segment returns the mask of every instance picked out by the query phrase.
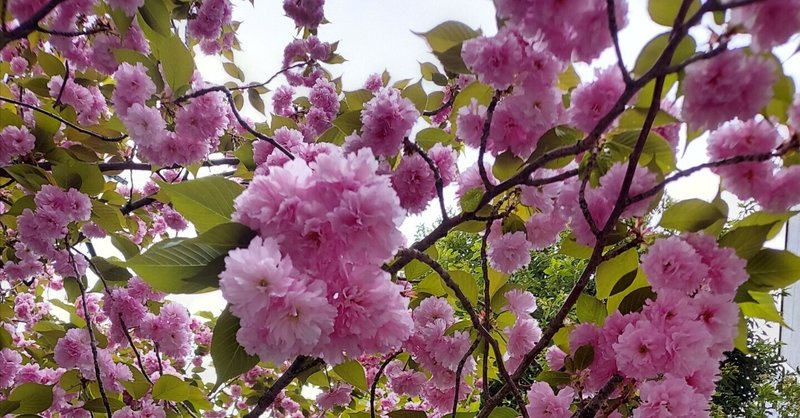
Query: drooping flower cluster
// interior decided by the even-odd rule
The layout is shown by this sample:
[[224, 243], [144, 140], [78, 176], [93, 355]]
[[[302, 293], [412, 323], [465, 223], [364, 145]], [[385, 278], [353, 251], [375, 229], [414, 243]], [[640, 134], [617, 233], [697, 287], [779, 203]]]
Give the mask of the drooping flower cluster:
[[[509, 23], [527, 37], [542, 39], [550, 52], [564, 60], [574, 57], [581, 61], [590, 61], [600, 55], [602, 51], [612, 45], [608, 21], [607, 2], [603, 0], [596, 0], [577, 2], [565, 2], [557, 0], [538, 1], [534, 0], [502, 0], [497, 3], [498, 15], [509, 20]], [[622, 30], [627, 24], [627, 1], [615, 0], [614, 7], [617, 27]]]
[[[410, 155], [405, 155], [400, 159], [400, 163], [391, 176], [391, 183], [400, 200], [400, 205], [411, 214], [421, 213], [428, 206], [429, 202], [437, 196], [436, 181], [436, 176], [433, 170], [420, 153], [416, 152]], [[456, 163], [456, 155], [452, 148], [437, 144], [428, 151], [427, 155], [440, 175], [443, 188], [455, 180], [458, 173]]]
[[760, 158], [747, 160], [734, 165], [720, 166], [712, 169], [721, 177], [724, 188], [742, 199], [754, 198], [765, 209], [777, 212], [789, 210], [793, 206], [800, 203], [800, 194], [794, 186], [800, 178], [800, 166], [781, 166], [768, 154], [775, 151], [782, 139], [778, 129], [768, 121], [752, 119], [744, 122], [736, 120], [726, 123], [710, 135], [708, 142], [708, 154], [712, 159], [719, 160], [740, 156], [767, 155]]
[[78, 122], [83, 125], [94, 125], [98, 124], [100, 120], [108, 111], [105, 98], [99, 88], [96, 86], [85, 87], [75, 82], [71, 76], [64, 85], [63, 76], [54, 76], [48, 83], [49, 92], [51, 97], [55, 99], [60, 98], [61, 103], [72, 106], [78, 114]]
[[397, 89], [391, 88], [383, 88], [377, 92], [373, 98], [365, 104], [361, 116], [363, 124], [361, 139], [363, 145], [370, 148], [375, 155], [385, 157], [393, 156], [400, 150], [404, 137], [410, 133], [411, 129], [419, 116], [419, 113], [411, 101], [402, 97]]
[[368, 149], [346, 155], [336, 150], [330, 149], [305, 161], [298, 159], [270, 169], [268, 174], [255, 177], [249, 187], [236, 201], [234, 219], [259, 232], [248, 248], [232, 251], [229, 256], [220, 283], [223, 295], [231, 304], [231, 311], [241, 319], [241, 329], [237, 335], [239, 342], [250, 352], [268, 360], [279, 361], [301, 354], [321, 356], [331, 362], [340, 362], [345, 352], [350, 358], [365, 353], [384, 352], [400, 345], [411, 332], [411, 319], [399, 286], [391, 282], [380, 267], [404, 241], [397, 227], [403, 215], [396, 196], [391, 190], [388, 177], [376, 174], [378, 164]]
[[[479, 80], [499, 90], [507, 89], [512, 84], [520, 86], [512, 94], [500, 100], [495, 110], [487, 141], [487, 148], [494, 156], [508, 150], [520, 158], [527, 158], [534, 150], [541, 136], [560, 122], [564, 113], [560, 91], [556, 86], [557, 76], [564, 68], [564, 63], [536, 42], [528, 41], [512, 29], [505, 28], [493, 37], [481, 37], [464, 42], [463, 55], [465, 62], [477, 75]], [[470, 106], [459, 110], [457, 134], [468, 145], [478, 148], [483, 136], [486, 107], [473, 102]]]
[[772, 86], [776, 80], [775, 67], [774, 63], [758, 55], [747, 55], [740, 49], [725, 52], [710, 60], [702, 60], [687, 66], [685, 80], [683, 81], [684, 99], [682, 115], [692, 129], [714, 129], [722, 123], [733, 118], [745, 120], [753, 117], [766, 105], [772, 96]]
[[13, 160], [21, 156], [29, 154], [35, 148], [35, 138], [26, 127], [7, 126], [0, 131], [0, 165], [7, 165]]
[[[54, 359], [59, 366], [68, 369], [78, 369], [83, 377], [90, 380], [97, 380], [95, 365], [89, 332], [85, 329], [70, 329], [56, 344], [54, 352]], [[115, 362], [110, 350], [97, 347], [97, 361], [100, 371], [100, 379], [105, 387], [120, 393], [123, 389], [121, 382], [133, 380], [133, 374], [126, 364]]]
[[[413, 382], [425, 380], [424, 376], [413, 373], [402, 373], [393, 369], [387, 370], [390, 384], [398, 387], [410, 395], [419, 394], [426, 403], [428, 408], [442, 412], [451, 411], [456, 387], [456, 372], [459, 364], [469, 351], [471, 340], [468, 332], [458, 331], [448, 334], [448, 328], [456, 322], [455, 312], [446, 299], [431, 297], [423, 300], [413, 313], [414, 331], [404, 346], [416, 362], [432, 374], [424, 385], [413, 387], [407, 387]], [[465, 378], [475, 370], [475, 363], [471, 356], [467, 356], [464, 364], [459, 385], [459, 400], [465, 399], [470, 391]]]
[[712, 236], [700, 233], [659, 239], [642, 258], [642, 268], [657, 296], [655, 300], [648, 300], [641, 312], [622, 314], [617, 312], [608, 317], [602, 327], [591, 324], [581, 324], [570, 335], [570, 349], [573, 356], [580, 347], [591, 345], [594, 355], [583, 383], [588, 390], [599, 390], [613, 375], [618, 374], [637, 383], [641, 392], [642, 404], [633, 412], [636, 418], [660, 417], [667, 411], [674, 417], [694, 417], [706, 410], [724, 352], [732, 348], [738, 321], [738, 309], [733, 300], [737, 288], [749, 277], [744, 269], [745, 261], [737, 257], [733, 249], [719, 247]]
[[149, 106], [147, 102], [156, 91], [156, 87], [141, 64], [132, 65], [123, 63], [114, 75], [117, 85], [112, 98], [115, 106], [128, 130], [130, 137], [138, 146], [139, 154], [154, 164], [165, 166], [190, 164], [201, 160], [218, 146], [220, 137], [227, 128], [238, 126], [238, 122], [231, 112], [227, 99], [223, 93], [214, 91], [199, 95], [191, 99], [189, 103], [178, 108], [174, 118], [175, 130], [171, 131], [167, 129], [167, 124], [158, 108]]

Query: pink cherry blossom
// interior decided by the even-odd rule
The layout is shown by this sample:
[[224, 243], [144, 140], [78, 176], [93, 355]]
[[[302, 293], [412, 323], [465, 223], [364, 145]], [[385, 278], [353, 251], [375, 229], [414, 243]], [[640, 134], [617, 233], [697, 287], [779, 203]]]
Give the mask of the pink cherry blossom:
[[725, 52], [712, 59], [699, 61], [687, 66], [685, 79], [682, 84], [684, 95], [682, 114], [691, 129], [707, 128], [712, 130], [720, 124], [733, 118], [746, 119], [752, 118], [772, 98], [772, 85], [776, 80], [773, 63], [765, 58], [755, 55], [747, 56], [739, 49]]
[[567, 418], [572, 417], [572, 412], [570, 409], [575, 394], [573, 389], [569, 387], [563, 388], [556, 394], [547, 382], [533, 382], [528, 392], [528, 404], [526, 408], [530, 417]]
[[8, 165], [13, 160], [17, 158], [28, 154], [33, 151], [35, 144], [35, 138], [30, 132], [27, 127], [5, 126], [0, 132], [0, 165]]
[[375, 94], [374, 98], [365, 103], [361, 116], [363, 124], [362, 133], [362, 138], [365, 144], [371, 148], [374, 154], [387, 157], [395, 154], [399, 151], [404, 137], [409, 134], [419, 114], [411, 101], [400, 96], [400, 92], [393, 88], [383, 88]]

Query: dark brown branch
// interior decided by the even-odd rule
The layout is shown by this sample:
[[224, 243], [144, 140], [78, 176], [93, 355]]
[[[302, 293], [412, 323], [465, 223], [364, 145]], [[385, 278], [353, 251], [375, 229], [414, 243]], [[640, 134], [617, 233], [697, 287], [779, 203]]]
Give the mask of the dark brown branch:
[[260, 83], [255, 83], [241, 86], [237, 86], [229, 88], [231, 91], [240, 90], [246, 90], [251, 88], [262, 87], [266, 86], [273, 81], [276, 77], [285, 72], [292, 69], [301, 67], [310, 64], [307, 62], [300, 62], [284, 68], [278, 71], [265, 81]]
[[120, 208], [121, 214], [125, 215], [129, 214], [134, 211], [141, 208], [156, 202], [156, 199], [150, 197], [146, 197], [135, 201], [128, 203]]
[[625, 67], [620, 47], [618, 34], [619, 30], [615, 12], [615, 0], [607, 0], [607, 12], [610, 34], [612, 38], [617, 59], [617, 64], [621, 72], [621, 74], [626, 85], [631, 85], [632, 80], [630, 75]]
[[720, 160], [709, 162], [695, 166], [685, 170], [680, 171], [671, 175], [652, 188], [639, 194], [629, 197], [626, 202], [626, 205], [630, 205], [640, 201], [654, 196], [665, 188], [667, 184], [675, 181], [681, 178], [687, 177], [703, 169], [737, 164], [745, 162], [752, 162], [765, 161], [782, 155], [787, 151], [779, 151], [777, 152], [743, 155], [736, 156]]
[[375, 405], [375, 399], [378, 382], [388, 364], [396, 358], [403, 351], [397, 351], [389, 356], [381, 365], [378, 370], [373, 380], [372, 384], [370, 388], [370, 398], [369, 402], [370, 408], [370, 418], [376, 418]]
[[0, 50], [9, 43], [16, 40], [26, 38], [30, 33], [35, 32], [41, 20], [42, 20], [59, 5], [67, 0], [50, 0], [50, 1], [33, 14], [30, 18], [25, 21], [20, 23], [18, 27], [10, 31], [3, 30], [0, 34]]
[[122, 313], [120, 311], [119, 315], [119, 319], [121, 327], [134, 353], [137, 360], [137, 363], [146, 380], [152, 385], [153, 383], [150, 378], [143, 364], [142, 359], [138, 350], [135, 346], [131, 335], [122, 317]]
[[572, 418], [594, 418], [602, 405], [614, 391], [623, 379], [620, 375], [614, 375], [591, 400], [587, 405], [575, 412], [572, 416]]
[[0, 96], [0, 101], [3, 101], [38, 112], [59, 121], [72, 128], [80, 132], [99, 139], [106, 142], [119, 142], [129, 137], [125, 134], [115, 137], [108, 137], [86, 129], [65, 119], [58, 115], [35, 106], [11, 98]]
[[[484, 159], [494, 111], [498, 103], [500, 96], [500, 92], [496, 92], [487, 109], [486, 115], [486, 119], [484, 122], [480, 143], [478, 159], [478, 169], [487, 194], [491, 193], [493, 186], [490, 181], [484, 165]], [[478, 205], [479, 208], [484, 205]]]
[[[453, 407], [451, 417], [456, 417], [459, 400], [459, 394], [461, 378], [462, 373], [466, 363], [469, 358], [478, 346], [480, 339], [475, 339], [468, 350], [458, 363], [457, 368], [455, 374], [455, 383], [454, 394]], [[484, 359], [484, 363], [486, 362]], [[375, 418], [374, 416], [371, 418]]]
[[314, 359], [304, 356], [298, 356], [285, 372], [259, 397], [257, 404], [250, 412], [246, 414], [243, 418], [259, 418], [274, 401], [284, 388], [290, 384], [293, 379], [305, 371], [322, 364], [322, 360], [318, 359]]
[[53, 105], [53, 107], [62, 107], [61, 101], [63, 94], [66, 89], [66, 86], [69, 80], [70, 73], [69, 62], [68, 60], [65, 60], [65, 72], [60, 89]]
[[449, 217], [446, 210], [443, 189], [444, 187], [441, 173], [435, 163], [430, 157], [417, 143], [410, 141], [408, 137], [404, 137], [404, 145], [420, 155], [434, 174], [435, 183], [435, 187], [443, 220], [447, 220]]
[[88, 304], [85, 288], [77, 271], [72, 253], [70, 251], [70, 256], [76, 276], [75, 279], [78, 285], [83, 306], [84, 316], [87, 325], [87, 329], [90, 339], [90, 347], [92, 354], [96, 380], [104, 407], [109, 417], [112, 415], [112, 412], [108, 398], [104, 388], [101, 371], [98, 359], [97, 341], [94, 332], [92, 324], [91, 316], [87, 308]]
[[110, 28], [106, 26], [100, 26], [93, 28], [80, 31], [59, 31], [47, 29], [37, 25], [34, 31], [45, 33], [51, 35], [66, 37], [73, 37], [86, 36], [104, 32], [108, 32]]

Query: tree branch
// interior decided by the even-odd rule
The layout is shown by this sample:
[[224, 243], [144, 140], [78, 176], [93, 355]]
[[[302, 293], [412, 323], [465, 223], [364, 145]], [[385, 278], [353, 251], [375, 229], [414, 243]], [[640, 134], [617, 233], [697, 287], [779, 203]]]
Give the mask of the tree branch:
[[[493, 186], [489, 180], [484, 163], [484, 159], [494, 111], [498, 103], [500, 96], [500, 92], [496, 92], [487, 109], [486, 118], [484, 122], [482, 134], [480, 142], [478, 161], [478, 169], [487, 194], [492, 190]], [[482, 204], [477, 207], [483, 206]]]
[[370, 388], [370, 399], [369, 403], [370, 407], [370, 418], [376, 418], [375, 405], [374, 403], [378, 382], [388, 364], [396, 358], [403, 351], [397, 351], [389, 356], [381, 365], [378, 370], [373, 380], [372, 384]]
[[12, 98], [0, 96], [0, 101], [4, 101], [21, 107], [26, 108], [45, 115], [58, 121], [80, 132], [91, 136], [106, 142], [119, 142], [129, 137], [127, 134], [115, 137], [108, 137], [86, 129], [63, 118], [56, 114]]
[[[455, 383], [454, 394], [453, 407], [451, 417], [456, 417], [459, 400], [459, 393], [461, 377], [462, 372], [465, 365], [468, 359], [476, 349], [481, 339], [475, 339], [468, 350], [458, 363], [457, 368], [455, 374]], [[371, 418], [375, 418], [374, 416]]]
[[50, 1], [33, 14], [28, 20], [20, 23], [18, 27], [10, 31], [3, 30], [2, 34], [0, 34], [0, 50], [9, 43], [15, 40], [26, 38], [31, 33], [37, 30], [40, 22], [42, 20], [59, 5], [67, 0], [50, 0]]
[[620, 375], [615, 374], [600, 390], [591, 400], [587, 405], [575, 412], [572, 416], [572, 418], [594, 418], [597, 412], [599, 411], [602, 404], [614, 391], [623, 379]]
[[408, 137], [405, 137], [403, 141], [406, 147], [409, 148], [420, 155], [434, 174], [435, 183], [435, 187], [443, 220], [447, 220], [449, 216], [448, 216], [445, 204], [443, 190], [443, 181], [439, 170], [435, 163], [430, 157], [417, 143], [410, 141]]
[[631, 84], [632, 80], [630, 75], [625, 67], [618, 38], [618, 23], [616, 19], [615, 8], [615, 0], [607, 0], [607, 12], [610, 34], [612, 38], [617, 59], [617, 63], [626, 86]]
[[257, 404], [250, 412], [246, 414], [243, 418], [259, 418], [273, 402], [285, 387], [289, 385], [294, 378], [305, 371], [322, 364], [322, 359], [314, 359], [304, 356], [298, 356], [285, 372], [259, 397]]

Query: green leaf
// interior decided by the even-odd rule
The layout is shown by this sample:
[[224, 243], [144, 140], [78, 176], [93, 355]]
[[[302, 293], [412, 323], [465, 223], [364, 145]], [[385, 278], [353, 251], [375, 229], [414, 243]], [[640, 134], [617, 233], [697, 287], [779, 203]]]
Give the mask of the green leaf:
[[451, 73], [462, 74], [471, 74], [471, 72], [462, 59], [461, 53], [462, 45], [459, 44], [443, 52], [434, 52], [434, 54], [441, 63], [445, 70]]
[[252, 89], [248, 89], [248, 99], [251, 106], [261, 113], [266, 115], [265, 105], [263, 100], [260, 95], [256, 89], [250, 88]]
[[737, 328], [738, 333], [734, 341], [735, 347], [744, 353], [749, 353], [748, 345], [747, 341], [748, 327], [747, 321], [744, 316], [740, 310], [739, 316], [739, 320]]
[[[105, 413], [106, 411], [102, 397], [91, 399], [85, 402], [83, 406], [84, 410], [100, 413]], [[119, 400], [112, 397], [108, 397], [107, 399], [112, 412], [123, 408], [127, 405]]]
[[500, 181], [504, 181], [510, 178], [519, 171], [524, 164], [524, 161], [515, 155], [510, 151], [506, 151], [499, 155], [498, 155], [492, 168], [493, 175]]
[[7, 400], [12, 401], [16, 401], [20, 403], [19, 407], [13, 410], [16, 415], [28, 414], [36, 414], [46, 410], [53, 404], [53, 392], [51, 386], [33, 383], [25, 383], [14, 388], [8, 396]]
[[407, 87], [401, 92], [401, 96], [407, 99], [412, 102], [417, 110], [421, 112], [425, 109], [427, 102], [427, 94], [422, 86], [421, 81], [420, 81]]
[[684, 232], [697, 232], [713, 224], [725, 216], [716, 206], [700, 199], [689, 199], [677, 203], [669, 207], [665, 210], [659, 223], [663, 228], [673, 229]]
[[128, 270], [116, 264], [110, 263], [105, 257], [96, 256], [91, 258], [92, 264], [97, 268], [98, 272], [103, 279], [107, 281], [127, 282], [132, 277]]
[[576, 351], [573, 358], [573, 365], [575, 370], [582, 370], [588, 367], [592, 364], [594, 357], [594, 349], [591, 344], [587, 344], [579, 347]]
[[[537, 143], [537, 147], [529, 158], [528, 162], [534, 161], [546, 153], [564, 147], [575, 145], [583, 136], [583, 132], [567, 126], [558, 126], [551, 129], [542, 136]], [[573, 161], [574, 157], [570, 156], [554, 160], [545, 165], [546, 168], [554, 169], [563, 167]]]
[[157, 33], [163, 36], [168, 36], [171, 34], [170, 13], [166, 7], [166, 3], [162, 0], [145, 0], [144, 5], [139, 10], [141, 16], [148, 26]]
[[[645, 45], [636, 61], [633, 71], [635, 75], [643, 75], [653, 67], [665, 51], [666, 48], [669, 43], [670, 31], [657, 36]], [[691, 36], [687, 36], [680, 41], [670, 62], [670, 65], [674, 65], [684, 61], [695, 53], [697, 47], [696, 42]], [[661, 2], [666, 0], [655, 0]]]
[[356, 131], [360, 130], [362, 126], [361, 117], [361, 113], [359, 109], [355, 111], [346, 112], [340, 115], [332, 122], [334, 126], [338, 127], [345, 136], [349, 135]]
[[772, 228], [767, 236], [767, 240], [772, 239], [779, 234], [783, 226], [787, 220], [798, 213], [798, 211], [792, 211], [780, 213], [772, 213], [759, 211], [747, 216], [734, 224], [734, 227], [765, 225], [772, 225]]
[[345, 362], [337, 365], [333, 367], [333, 371], [343, 380], [354, 387], [363, 391], [368, 391], [366, 376], [362, 365], [357, 361], [353, 360], [349, 360]]
[[460, 206], [464, 212], [472, 212], [477, 211], [479, 205], [485, 191], [481, 188], [473, 188], [464, 193], [460, 199]]
[[455, 21], [447, 21], [438, 25], [429, 31], [422, 33], [415, 33], [425, 39], [434, 52], [444, 52], [456, 46], [460, 46], [466, 40], [480, 36], [483, 32], [480, 30], [475, 30], [463, 23]]
[[[648, 11], [651, 18], [655, 23], [665, 26], [672, 27], [674, 24], [683, 1], [679, 0], [649, 0], [648, 5]], [[696, 13], [700, 7], [700, 0], [692, 0], [692, 4], [690, 5], [686, 14], [686, 18], [690, 17]]]
[[473, 99], [475, 99], [477, 103], [484, 106], [488, 106], [492, 99], [494, 91], [491, 87], [485, 84], [475, 81], [466, 87], [458, 93], [453, 102], [452, 110], [449, 119], [450, 123], [453, 124], [452, 132], [457, 132], [457, 122], [458, 110], [471, 104]]
[[31, 191], [39, 191], [43, 185], [52, 184], [48, 175], [45, 171], [38, 167], [26, 164], [17, 164], [4, 167], [4, 170], [19, 184]]
[[762, 248], [770, 232], [773, 228], [773, 224], [763, 225], [744, 226], [736, 227], [725, 234], [720, 238], [719, 243], [720, 247], [726, 247], [733, 248], [736, 252], [737, 256], [745, 260], [749, 259], [758, 253]]
[[223, 259], [230, 250], [248, 245], [256, 233], [241, 224], [227, 223], [215, 227], [196, 238], [163, 241], [151, 247], [147, 252], [133, 257], [123, 264], [127, 267], [133, 269], [136, 273], [157, 290], [169, 293], [194, 293], [218, 287], [218, 275], [224, 267]]
[[20, 407], [21, 403], [20, 401], [1, 400], [0, 403], [0, 416], [4, 416], [7, 414], [11, 413]]
[[364, 104], [373, 98], [374, 96], [372, 92], [368, 90], [364, 89], [360, 89], [354, 91], [344, 92], [345, 102], [349, 111], [354, 111], [363, 109]]
[[[627, 110], [620, 115], [618, 124], [616, 129], [621, 131], [626, 130], [641, 130], [648, 113], [649, 108], [636, 107]], [[671, 125], [680, 123], [680, 120], [663, 110], [659, 110], [656, 114], [651, 127], [658, 127]]]
[[244, 189], [241, 185], [225, 178], [217, 176], [210, 176], [173, 184], [167, 183], [161, 183], [161, 190], [168, 196], [175, 209], [194, 225], [201, 233], [221, 224], [230, 222], [231, 216], [234, 210], [234, 200]]
[[235, 64], [231, 62], [224, 62], [223, 67], [226, 73], [231, 76], [240, 80], [240, 81], [244, 81], [245, 77], [241, 69]]
[[450, 145], [451, 146], [455, 143], [453, 135], [439, 128], [430, 127], [421, 130], [417, 133], [415, 141], [423, 150], [428, 150], [438, 143], [446, 146]]
[[750, 276], [748, 283], [752, 284], [758, 290], [782, 289], [791, 285], [800, 279], [800, 257], [786, 250], [766, 249], [762, 249], [748, 261], [747, 270]]
[[53, 76], [59, 75], [63, 77], [66, 71], [65, 66], [62, 61], [55, 56], [40, 50], [37, 57], [37, 62], [45, 72], [48, 75], [52, 77]]
[[623, 298], [619, 306], [620, 313], [625, 314], [640, 311], [648, 299], [655, 299], [656, 295], [649, 286], [634, 290]]
[[122, 214], [119, 208], [103, 203], [97, 200], [92, 200], [92, 211], [91, 220], [108, 232], [116, 232], [122, 229], [125, 225], [125, 218]]
[[[563, 385], [569, 384], [571, 380], [571, 376], [569, 373], [549, 370], [545, 370], [538, 374], [535, 379], [537, 381], [545, 382], [555, 387]], [[509, 415], [509, 418], [515, 418], [519, 415], [514, 411], [514, 415]]]
[[190, 385], [180, 378], [169, 374], [163, 374], [155, 383], [152, 391], [154, 399], [171, 401], [176, 402], [181, 402], [189, 399], [190, 389]]
[[165, 38], [158, 47], [160, 51], [160, 59], [165, 80], [174, 92], [178, 92], [181, 87], [187, 86], [190, 82], [195, 69], [195, 65], [194, 60], [190, 51], [178, 36], [174, 35]]
[[598, 326], [602, 326], [607, 315], [606, 307], [603, 303], [593, 296], [582, 293], [579, 297], [576, 306], [576, 310], [579, 321], [583, 323], [589, 323], [589, 322], [597, 324]]
[[[654, 132], [650, 132], [645, 142], [639, 161], [639, 165], [644, 166], [650, 166], [651, 162], [655, 162], [663, 175], [675, 169], [676, 161], [674, 151], [671, 145], [660, 135]], [[633, 130], [631, 131], [623, 131], [613, 136], [611, 140], [607, 145], [611, 152], [614, 159], [623, 161], [628, 159], [632, 153], [636, 145], [640, 135], [640, 130]]]
[[133, 381], [125, 381], [121, 382], [129, 394], [135, 399], [140, 399], [150, 391], [151, 385], [147, 380], [142, 372], [136, 367], [130, 365], [129, 368], [131, 370], [133, 377]]
[[743, 302], [739, 303], [742, 312], [746, 317], [763, 319], [767, 321], [785, 325], [785, 323], [780, 313], [777, 308], [776, 303], [773, 297], [769, 292], [749, 291], [749, 294], [753, 300], [753, 302]]
[[244, 349], [238, 342], [236, 338], [236, 334], [240, 328], [239, 319], [229, 312], [228, 307], [220, 314], [213, 332], [212, 340], [210, 349], [215, 371], [217, 375], [216, 383], [213, 390], [215, 390], [222, 384], [233, 378], [237, 377], [253, 368], [259, 361], [258, 357], [247, 354]]
[[[88, 164], [71, 159], [61, 163], [55, 164], [52, 169], [53, 176], [60, 185], [65, 188], [72, 187], [91, 196], [97, 195], [103, 192], [105, 187], [105, 179], [103, 175], [96, 164]], [[78, 185], [70, 184], [76, 176]]]
[[[455, 283], [460, 289], [472, 305], [474, 306], [477, 302], [479, 290], [476, 280], [471, 274], [460, 270], [449, 271], [451, 277]], [[449, 287], [445, 290], [450, 294], [455, 297], [455, 293]]]
[[603, 299], [609, 297], [612, 293], [612, 291], [621, 278], [630, 273], [635, 272], [638, 266], [638, 254], [635, 249], [631, 249], [610, 260], [605, 261], [598, 266], [596, 273], [596, 285], [597, 297]]

